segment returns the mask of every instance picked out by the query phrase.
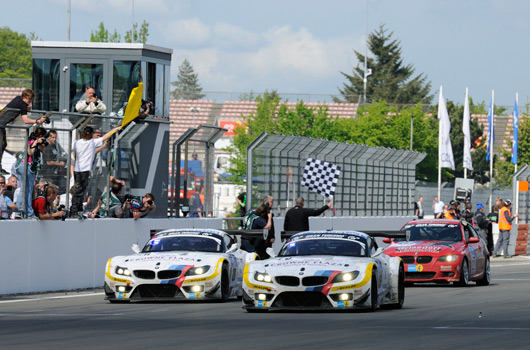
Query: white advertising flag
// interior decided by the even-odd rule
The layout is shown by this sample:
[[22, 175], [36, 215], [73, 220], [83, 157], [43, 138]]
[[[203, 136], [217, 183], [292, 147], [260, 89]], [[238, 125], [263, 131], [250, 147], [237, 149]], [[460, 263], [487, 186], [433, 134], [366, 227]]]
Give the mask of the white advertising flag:
[[466, 88], [465, 102], [464, 106], [463, 125], [464, 142], [463, 157], [463, 167], [473, 171], [472, 160], [470, 151], [471, 147], [470, 126], [470, 113], [468, 93], [468, 89]]
[[443, 96], [442, 87], [440, 87], [440, 91], [438, 107], [439, 131], [439, 168], [447, 167], [453, 170], [455, 169], [454, 160], [451, 142], [450, 137], [450, 122], [445, 100]]

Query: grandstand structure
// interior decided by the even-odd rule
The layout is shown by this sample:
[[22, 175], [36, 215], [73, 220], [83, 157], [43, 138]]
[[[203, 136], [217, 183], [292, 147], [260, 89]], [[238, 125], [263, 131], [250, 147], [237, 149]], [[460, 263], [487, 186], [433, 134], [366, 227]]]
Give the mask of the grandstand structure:
[[[220, 102], [212, 100], [179, 100], [171, 99], [169, 107], [170, 119], [171, 123], [170, 130], [170, 146], [187, 130], [191, 127], [195, 127], [202, 124], [219, 126], [223, 121], [238, 122], [242, 122], [245, 116], [251, 115], [256, 112], [257, 105], [257, 101], [226, 101]], [[513, 115], [501, 116], [496, 115], [494, 119], [495, 131], [495, 141], [494, 152], [497, 154], [500, 147], [505, 149], [510, 148], [513, 140]], [[322, 105], [327, 105], [329, 115], [341, 118], [356, 118], [358, 104], [353, 103], [332, 103], [308, 102], [306, 105], [313, 108], [317, 108]], [[0, 108], [2, 108], [17, 95], [21, 94], [22, 88], [18, 87], [0, 87]], [[471, 118], [476, 119], [483, 129], [485, 134], [487, 134], [488, 128], [488, 119], [487, 115], [472, 114]], [[297, 102], [286, 102], [287, 107], [295, 109]]]

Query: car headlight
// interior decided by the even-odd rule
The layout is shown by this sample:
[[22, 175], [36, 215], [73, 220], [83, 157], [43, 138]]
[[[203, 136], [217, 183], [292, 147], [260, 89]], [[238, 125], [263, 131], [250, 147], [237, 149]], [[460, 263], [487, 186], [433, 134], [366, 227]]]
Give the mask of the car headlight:
[[204, 265], [206, 266], [200, 266], [191, 268], [186, 272], [186, 276], [188, 276], [201, 275], [206, 273], [209, 271], [210, 267], [209, 265]]
[[263, 282], [271, 283], [272, 281], [272, 277], [267, 273], [255, 272], [254, 277], [254, 279], [258, 281]]
[[438, 258], [438, 261], [443, 262], [454, 262], [458, 260], [459, 256], [457, 255], [445, 255], [447, 256], [442, 256]]
[[336, 283], [347, 282], [354, 280], [359, 275], [359, 271], [353, 271], [349, 272], [344, 272], [337, 275], [333, 278], [332, 283]]
[[131, 276], [131, 272], [127, 269], [129, 268], [117, 266], [115, 270], [115, 273], [119, 275], [127, 276]]

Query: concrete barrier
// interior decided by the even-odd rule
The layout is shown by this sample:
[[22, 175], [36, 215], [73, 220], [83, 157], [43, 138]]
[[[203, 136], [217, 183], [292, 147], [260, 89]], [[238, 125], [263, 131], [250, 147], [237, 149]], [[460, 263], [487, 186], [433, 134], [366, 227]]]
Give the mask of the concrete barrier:
[[[11, 294], [56, 291], [89, 288], [98, 288], [103, 286], [105, 265], [108, 259], [114, 256], [132, 254], [131, 245], [135, 243], [142, 247], [153, 233], [160, 230], [172, 228], [203, 228], [222, 229], [222, 219], [213, 218], [197, 219], [188, 218], [156, 219], [145, 218], [136, 221], [129, 219], [89, 219], [82, 221], [71, 219], [65, 221], [7, 220], [0, 221], [0, 294]], [[343, 217], [323, 218], [310, 218], [310, 229], [315, 230], [397, 230], [413, 217]], [[283, 218], [274, 218], [276, 234], [278, 238], [273, 246], [276, 251], [283, 245], [279, 235], [283, 228]]]

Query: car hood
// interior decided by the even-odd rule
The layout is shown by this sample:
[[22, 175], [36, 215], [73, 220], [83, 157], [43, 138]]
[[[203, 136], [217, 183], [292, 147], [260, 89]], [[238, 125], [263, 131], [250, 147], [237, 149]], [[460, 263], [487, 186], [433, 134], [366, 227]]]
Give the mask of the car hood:
[[374, 261], [370, 258], [325, 256], [312, 256], [308, 257], [279, 257], [262, 261], [257, 261], [253, 262], [254, 271], [266, 271], [275, 274], [281, 273], [282, 275], [297, 274], [312, 275], [324, 271], [349, 271], [359, 269], [363, 269], [370, 263]]
[[164, 269], [177, 265], [192, 265], [197, 266], [209, 264], [215, 264], [219, 259], [223, 257], [224, 253], [189, 252], [186, 252], [158, 252], [142, 253], [126, 256], [119, 256], [112, 259], [114, 264], [120, 265], [121, 264], [133, 270], [139, 268]]
[[385, 250], [385, 254], [398, 256], [405, 255], [413, 255], [417, 253], [426, 254], [442, 255], [447, 254], [460, 249], [463, 245], [463, 243], [457, 242], [429, 241], [404, 241], [402, 242], [395, 242], [388, 246]]

